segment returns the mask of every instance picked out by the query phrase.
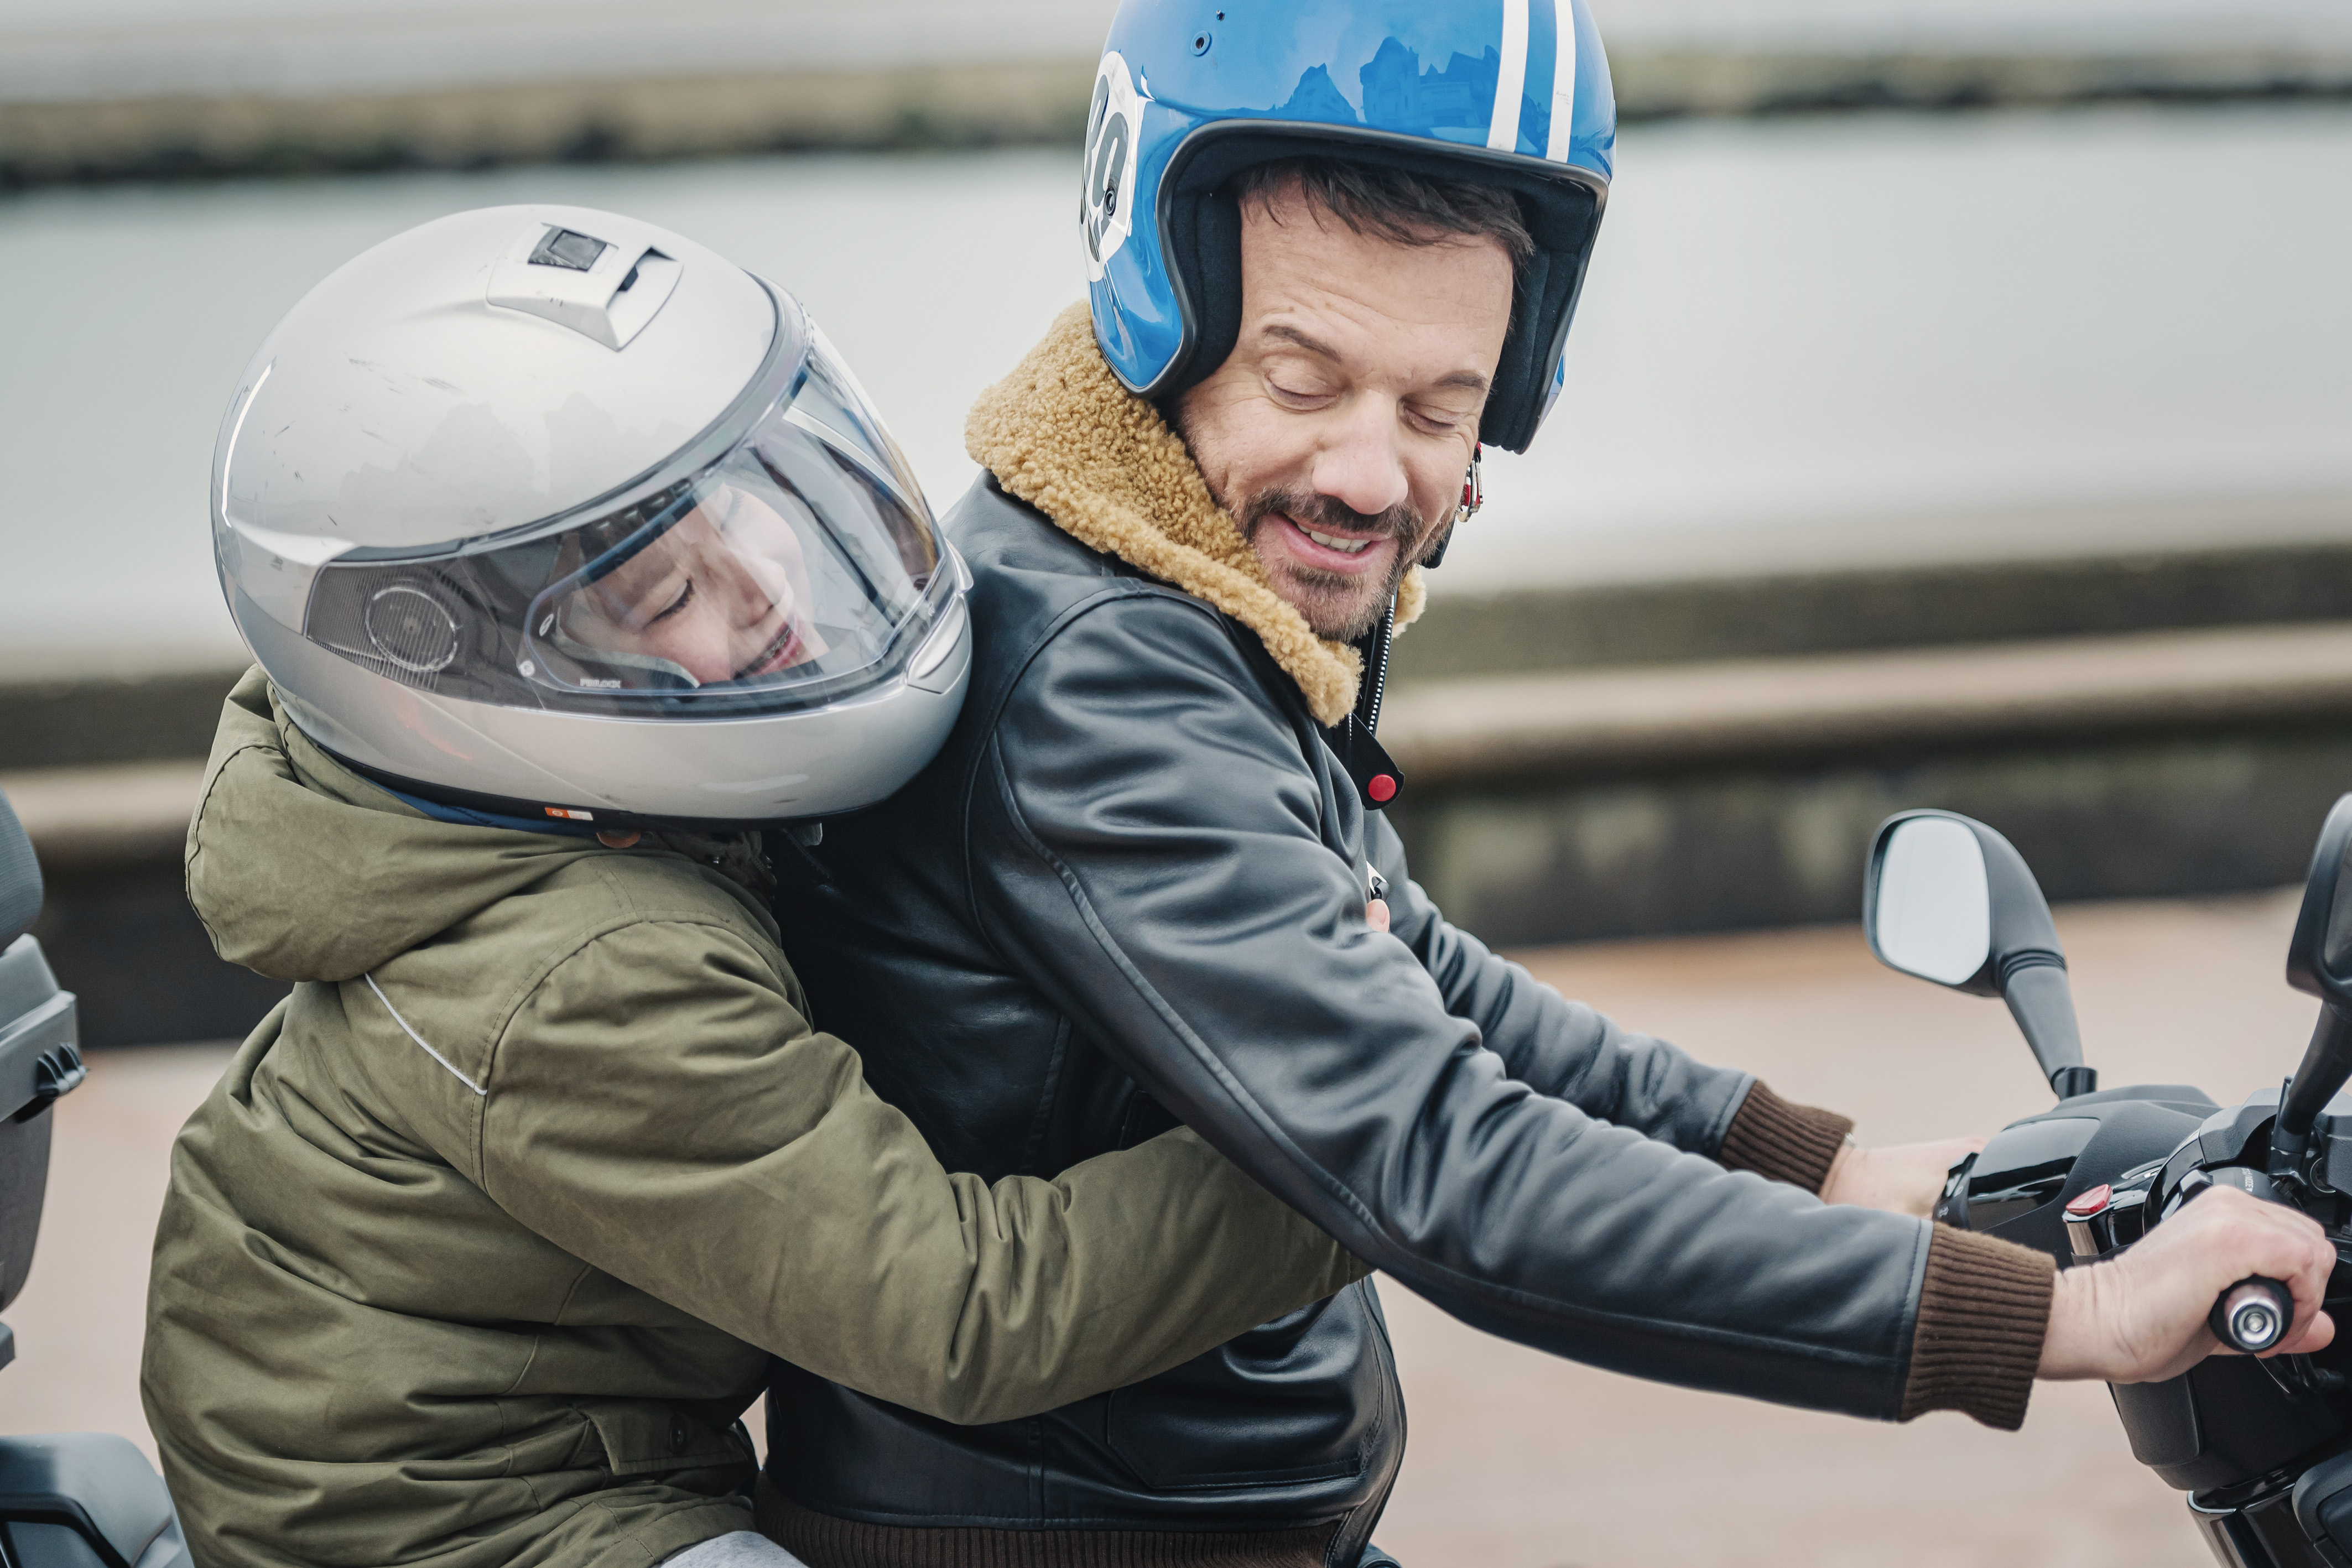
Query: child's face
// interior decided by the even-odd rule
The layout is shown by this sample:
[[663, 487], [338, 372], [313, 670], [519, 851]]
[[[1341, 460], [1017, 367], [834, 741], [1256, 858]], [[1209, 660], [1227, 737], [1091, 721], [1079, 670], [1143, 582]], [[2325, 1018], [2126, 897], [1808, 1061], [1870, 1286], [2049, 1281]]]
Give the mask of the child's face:
[[772, 507], [746, 491], [730, 486], [715, 490], [667, 533], [614, 570], [577, 591], [563, 612], [567, 634], [590, 647], [663, 660], [685, 670], [703, 685], [768, 676], [822, 654], [827, 649], [810, 615], [807, 570], [798, 533]]

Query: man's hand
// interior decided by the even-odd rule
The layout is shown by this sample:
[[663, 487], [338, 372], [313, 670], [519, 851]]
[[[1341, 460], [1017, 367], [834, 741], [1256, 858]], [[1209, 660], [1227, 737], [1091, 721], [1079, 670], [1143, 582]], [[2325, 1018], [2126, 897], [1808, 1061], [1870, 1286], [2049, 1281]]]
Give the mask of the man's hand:
[[1819, 1194], [1824, 1202], [1873, 1207], [1923, 1218], [1931, 1212], [1943, 1189], [1950, 1166], [1985, 1145], [1982, 1138], [1959, 1138], [1930, 1143], [1871, 1149], [1851, 1142], [1839, 1151]]
[[2221, 1347], [2206, 1324], [2209, 1312], [2224, 1289], [2252, 1275], [2285, 1282], [2294, 1298], [2294, 1324], [2270, 1354], [2315, 1352], [2333, 1341], [2333, 1322], [2320, 1305], [2336, 1255], [2317, 1223], [2294, 1209], [2217, 1186], [2158, 1226], [2118, 1259], [2059, 1271], [2038, 1376], [2050, 1379], [2096, 1379], [2117, 1383], [2161, 1381], [2178, 1375]]

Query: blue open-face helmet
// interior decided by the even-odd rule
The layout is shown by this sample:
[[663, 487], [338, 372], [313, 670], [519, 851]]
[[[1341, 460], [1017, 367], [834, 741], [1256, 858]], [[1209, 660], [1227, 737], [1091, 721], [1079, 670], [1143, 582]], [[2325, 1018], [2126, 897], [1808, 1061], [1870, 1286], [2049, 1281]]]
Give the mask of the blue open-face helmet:
[[1240, 218], [1230, 183], [1241, 170], [1274, 160], [1317, 153], [1499, 188], [1517, 194], [1538, 249], [1519, 279], [1512, 321], [1481, 429], [1484, 443], [1524, 452], [1558, 396], [1564, 379], [1563, 350], [1612, 176], [1616, 113], [1606, 58], [1583, 0], [1123, 0], [1107, 42], [1088, 114], [1082, 219], [1096, 332], [1105, 357], [1128, 387], [1148, 397], [1171, 396], [1206, 377], [1233, 351], [1241, 319]]

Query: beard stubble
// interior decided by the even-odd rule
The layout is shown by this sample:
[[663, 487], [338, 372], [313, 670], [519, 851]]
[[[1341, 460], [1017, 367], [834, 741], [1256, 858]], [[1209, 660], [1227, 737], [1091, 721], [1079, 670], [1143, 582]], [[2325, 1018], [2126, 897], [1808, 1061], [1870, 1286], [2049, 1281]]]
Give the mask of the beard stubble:
[[1406, 502], [1378, 515], [1362, 515], [1331, 497], [1271, 489], [1254, 494], [1240, 509], [1230, 508], [1245, 540], [1255, 549], [1258, 533], [1278, 514], [1301, 526], [1370, 535], [1397, 541], [1397, 547], [1384, 581], [1292, 564], [1285, 574], [1295, 592], [1284, 594], [1320, 638], [1354, 643], [1377, 626], [1420, 551], [1415, 547], [1423, 535], [1423, 520], [1418, 509]]

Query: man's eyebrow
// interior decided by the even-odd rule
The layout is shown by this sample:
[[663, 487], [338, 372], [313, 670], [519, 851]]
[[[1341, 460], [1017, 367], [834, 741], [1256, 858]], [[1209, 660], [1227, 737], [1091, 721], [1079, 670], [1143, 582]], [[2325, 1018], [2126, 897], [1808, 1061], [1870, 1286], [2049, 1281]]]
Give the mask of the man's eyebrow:
[[1337, 350], [1305, 332], [1285, 324], [1274, 323], [1261, 329], [1265, 336], [1287, 342], [1309, 353], [1327, 360], [1337, 361], [1341, 357]]
[[[1265, 337], [1286, 342], [1318, 358], [1336, 361], [1342, 358], [1335, 349], [1298, 329], [1282, 323], [1271, 323], [1259, 329]], [[1473, 371], [1463, 370], [1452, 372], [1439, 379], [1434, 384], [1437, 388], [1466, 390], [1483, 395], [1490, 390], [1490, 379]]]

